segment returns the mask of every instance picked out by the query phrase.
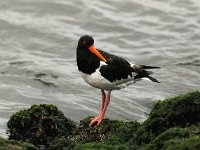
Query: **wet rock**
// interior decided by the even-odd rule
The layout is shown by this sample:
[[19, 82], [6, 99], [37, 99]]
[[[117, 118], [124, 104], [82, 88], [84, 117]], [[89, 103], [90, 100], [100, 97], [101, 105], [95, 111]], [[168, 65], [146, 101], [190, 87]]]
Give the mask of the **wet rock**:
[[[179, 150], [181, 148], [178, 145], [185, 142], [183, 141], [188, 141], [188, 139], [192, 139], [198, 137], [197, 139], [199, 139], [198, 145], [200, 146], [200, 130], [200, 126], [190, 126], [192, 127], [180, 128], [177, 127], [171, 128], [165, 131], [159, 135], [146, 146], [142, 149], [149, 150], [154, 150], [167, 149], [171, 149], [175, 146], [173, 145], [177, 145], [179, 148], [175, 148]], [[193, 144], [193, 140], [192, 141]]]
[[70, 120], [70, 119], [65, 117], [63, 113], [54, 106], [52, 105], [48, 105], [44, 104], [42, 105], [35, 105], [31, 106], [31, 108], [24, 110], [18, 112], [11, 116], [9, 122], [7, 123], [9, 135], [9, 139], [20, 140], [35, 144], [36, 145], [45, 145], [48, 147], [49, 143], [55, 139], [53, 138], [57, 138], [60, 137], [64, 135], [67, 136], [73, 133], [76, 129], [75, 123]]
[[[150, 150], [148, 149], [154, 150], [167, 149], [171, 150], [175, 149], [179, 149], [183, 150], [188, 149], [195, 150], [199, 150], [200, 140], [200, 92], [193, 92], [186, 94], [182, 95], [162, 101], [158, 101], [155, 105], [148, 118], [145, 122], [140, 125], [138, 125], [136, 129], [131, 132], [130, 137], [125, 140], [117, 133], [121, 133], [128, 134], [120, 129], [116, 132], [107, 135], [107, 137], [102, 140], [95, 140], [97, 141], [89, 140], [82, 144], [78, 143], [73, 149], [79, 149], [84, 150], [88, 149], [97, 150], [99, 149], [104, 150], [108, 149], [112, 150], [121, 149], [130, 150], [128, 149], [135, 150]], [[108, 125], [112, 127], [112, 124]], [[112, 138], [114, 140], [108, 140]]]
[[75, 145], [76, 144], [72, 141], [71, 140], [69, 137], [70, 136], [63, 136], [55, 138], [54, 139], [54, 140], [49, 143], [49, 147], [47, 147], [51, 150], [71, 150]]
[[104, 119], [102, 122], [99, 126], [89, 127], [89, 123], [90, 123], [92, 117], [88, 117], [80, 121], [80, 124], [78, 130], [70, 137], [71, 141], [76, 142], [74, 143], [79, 143], [98, 142], [105, 142], [108, 144], [120, 144], [124, 143], [130, 139], [136, 130], [140, 125], [140, 123], [131, 121], [132, 122], [126, 122], [118, 120], [114, 120]]
[[[199, 150], [200, 148], [200, 136], [195, 136], [191, 138], [190, 138], [177, 141], [171, 140], [166, 148], [166, 150]], [[164, 146], [163, 148], [165, 148]]]
[[165, 101], [157, 101], [154, 106], [147, 120], [140, 124], [136, 121], [126, 122], [118, 120], [114, 120], [104, 119], [101, 125], [92, 127], [88, 127], [92, 117], [88, 117], [80, 121], [80, 126], [76, 128], [75, 124], [69, 119], [64, 116], [54, 105], [34, 105], [29, 109], [21, 111], [13, 115], [8, 123], [10, 135], [10, 139], [16, 139], [30, 142], [36, 145], [42, 144], [47, 145], [49, 149], [66, 150], [72, 149], [79, 150], [89, 150], [87, 149], [96, 150], [108, 150], [106, 149], [115, 150], [157, 150], [164, 149], [169, 150], [178, 149], [183, 150], [187, 149], [196, 150], [200, 150], [200, 92], [192, 92], [186, 94], [164, 100]]
[[182, 127], [182, 128], [200, 123], [200, 92], [193, 92], [186, 94], [182, 95], [162, 101], [157, 101], [147, 120], [139, 127], [132, 140], [130, 143], [140, 145], [149, 143], [151, 141], [157, 136], [168, 129], [172, 127]]
[[38, 150], [34, 145], [24, 142], [12, 140], [8, 140], [0, 137], [0, 150]]

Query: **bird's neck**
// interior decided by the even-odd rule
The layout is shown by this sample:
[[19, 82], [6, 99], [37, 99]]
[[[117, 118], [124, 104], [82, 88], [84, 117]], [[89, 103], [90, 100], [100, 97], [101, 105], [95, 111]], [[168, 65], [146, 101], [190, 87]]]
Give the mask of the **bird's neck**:
[[89, 49], [85, 49], [78, 46], [77, 49], [77, 64], [79, 71], [80, 71], [87, 74], [91, 74], [96, 71], [96, 70], [100, 65], [100, 61], [97, 56], [96, 56], [92, 53], [91, 53]]

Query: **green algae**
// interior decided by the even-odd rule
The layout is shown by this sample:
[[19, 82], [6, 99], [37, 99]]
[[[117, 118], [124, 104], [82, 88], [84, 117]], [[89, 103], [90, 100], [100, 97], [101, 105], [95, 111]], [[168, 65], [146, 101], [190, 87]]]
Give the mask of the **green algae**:
[[18, 112], [11, 117], [8, 123], [8, 126], [10, 134], [10, 139], [18, 139], [32, 143], [36, 145], [40, 144], [47, 145], [49, 149], [66, 150], [72, 149], [79, 150], [146, 150], [158, 150], [162, 149], [171, 150], [175, 149], [186, 150], [199, 150], [200, 142], [200, 92], [193, 92], [156, 102], [148, 118], [143, 123], [139, 123], [136, 121], [125, 122], [120, 120], [114, 120], [104, 119], [101, 125], [92, 127], [89, 127], [89, 123], [92, 117], [88, 117], [80, 121], [78, 129], [72, 121], [64, 116], [62, 112], [52, 105], [34, 105], [29, 109]]
[[5, 139], [1, 137], [0, 138], [0, 150], [38, 150], [34, 145], [24, 142], [20, 141], [10, 140]]
[[163, 149], [170, 150], [175, 150], [173, 149], [178, 150], [199, 150], [200, 148], [200, 136], [196, 136], [189, 138], [175, 141], [173, 140], [169, 141], [168, 145], [164, 146]]
[[42, 105], [35, 105], [31, 106], [31, 108], [20, 111], [12, 115], [7, 123], [9, 135], [9, 139], [20, 140], [35, 144], [36, 145], [48, 145], [54, 138], [59, 137], [65, 135], [69, 135], [73, 133], [73, 132], [76, 128], [75, 124], [70, 119], [65, 117], [63, 113], [54, 106], [52, 105], [48, 105], [44, 104]]
[[[167, 130], [158, 135], [158, 136], [147, 145], [142, 149], [144, 149], [148, 150], [151, 149], [156, 150], [165, 149], [169, 147], [170, 147], [170, 145], [178, 144], [187, 139], [200, 136], [200, 126], [190, 126], [192, 127], [178, 128], [179, 127], [170, 128]], [[200, 140], [199, 143], [200, 145]]]
[[161, 101], [156, 102], [156, 103], [149, 116], [145, 122], [138, 129], [130, 143], [139, 145], [146, 144], [153, 140], [156, 136], [160, 134], [166, 130], [172, 127], [185, 127], [190, 126], [194, 124], [194, 125], [200, 122], [200, 92], [192, 92], [190, 93], [189, 93], [172, 98]]
[[132, 135], [140, 125], [140, 123], [131, 121], [132, 122], [126, 122], [118, 120], [114, 120], [104, 119], [101, 125], [92, 127], [89, 127], [89, 123], [92, 117], [88, 117], [80, 121], [80, 124], [78, 130], [71, 136], [71, 140], [77, 143], [97, 142], [107, 142], [107, 144], [121, 144], [125, 142], [131, 138], [132, 136]]

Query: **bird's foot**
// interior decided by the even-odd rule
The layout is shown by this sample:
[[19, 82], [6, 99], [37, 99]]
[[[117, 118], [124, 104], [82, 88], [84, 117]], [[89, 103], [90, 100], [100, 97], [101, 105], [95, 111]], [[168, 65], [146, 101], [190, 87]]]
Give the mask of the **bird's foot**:
[[101, 115], [96, 116], [98, 117], [92, 118], [92, 119], [89, 125], [90, 127], [95, 123], [97, 122], [97, 125], [100, 125], [104, 117], [102, 116], [104, 115], [99, 114]]

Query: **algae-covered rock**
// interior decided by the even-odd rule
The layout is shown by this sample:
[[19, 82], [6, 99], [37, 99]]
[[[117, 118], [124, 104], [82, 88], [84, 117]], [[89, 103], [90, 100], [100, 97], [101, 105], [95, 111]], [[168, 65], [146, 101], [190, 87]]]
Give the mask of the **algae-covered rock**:
[[70, 140], [69, 136], [60, 136], [62, 137], [57, 137], [52, 141], [49, 143], [49, 147], [47, 147], [51, 150], [71, 150], [75, 145], [75, 143], [74, 142]]
[[172, 127], [184, 127], [199, 123], [200, 121], [200, 92], [192, 92], [187, 94], [186, 94], [176, 97], [164, 100], [165, 101], [158, 101], [155, 105], [148, 118], [138, 129], [136, 133], [130, 143], [131, 144], [136, 144], [140, 145], [143, 144], [148, 143], [153, 140], [156, 136], [160, 134], [166, 130]]
[[200, 150], [200, 136], [196, 136], [186, 139], [175, 141], [171, 140], [167, 146], [163, 147], [163, 149], [168, 150]]
[[65, 117], [63, 113], [54, 106], [52, 105], [48, 105], [45, 104], [41, 105], [35, 105], [31, 106], [31, 108], [17, 112], [11, 116], [9, 121], [7, 125], [9, 129], [8, 131], [10, 135], [9, 136], [10, 139], [20, 140], [35, 144], [36, 145], [47, 145], [56, 137], [63, 136], [63, 135], [67, 136], [73, 133], [76, 128], [75, 124], [69, 119]]
[[3, 138], [0, 137], [0, 150], [37, 150], [37, 149], [34, 145], [24, 142], [12, 140], [7, 140]]
[[[187, 139], [187, 140], [191, 138], [200, 136], [200, 126], [190, 126], [192, 127], [180, 128], [176, 128], [178, 127], [171, 128], [165, 131], [159, 135], [147, 145], [142, 149], [149, 150], [155, 150], [166, 149], [172, 145], [177, 145], [177, 146], [183, 141]], [[200, 144], [200, 139], [199, 141], [199, 146]]]
[[101, 143], [84, 143], [86, 144], [77, 145], [72, 149], [75, 150], [136, 150], [135, 148], [126, 146], [127, 145], [112, 145]]
[[89, 127], [89, 124], [91, 120], [91, 116], [80, 121], [80, 124], [78, 129], [75, 134], [73, 134], [70, 139], [76, 143], [98, 142], [105, 142], [112, 145], [121, 144], [127, 142], [132, 136], [136, 130], [140, 125], [138, 122], [132, 122], [134, 121], [129, 122], [125, 122], [118, 120], [114, 120], [104, 119], [102, 123], [99, 126]]
[[23, 140], [38, 145], [40, 144], [47, 145], [49, 149], [66, 150], [72, 149], [79, 150], [149, 150], [158, 150], [162, 149], [171, 150], [175, 149], [186, 150], [200, 150], [200, 92], [192, 92], [176, 97], [156, 102], [146, 121], [141, 124], [135, 121], [127, 122], [115, 120], [104, 119], [102, 123], [99, 126], [89, 127], [91, 117], [88, 117], [80, 121], [80, 126], [76, 128], [75, 124], [69, 119], [64, 116], [62, 112], [52, 105], [34, 105], [29, 109], [18, 112], [12, 116], [8, 123], [8, 126], [10, 134], [10, 139]]
[[103, 149], [125, 149], [123, 148], [128, 146], [124, 145], [120, 145], [126, 142], [127, 141], [131, 138], [133, 134], [140, 124], [137, 122], [125, 122], [117, 120], [114, 120], [104, 119], [101, 125], [92, 127], [89, 127], [89, 122], [90, 124], [91, 117], [88, 117], [80, 121], [80, 124], [78, 129], [72, 135], [68, 136], [63, 136], [56, 138], [52, 141], [49, 144], [49, 149], [65, 150], [74, 149], [99, 149], [100, 146], [102, 150]]

